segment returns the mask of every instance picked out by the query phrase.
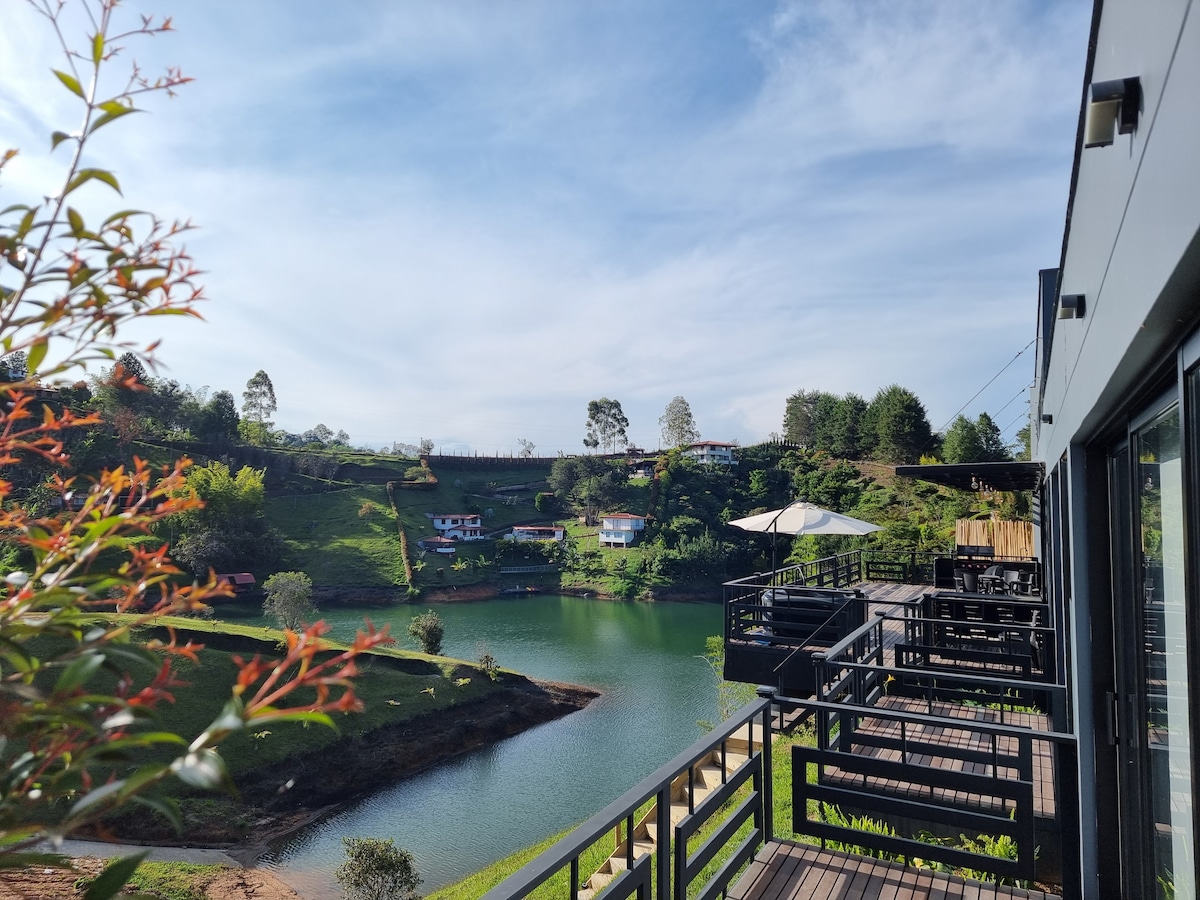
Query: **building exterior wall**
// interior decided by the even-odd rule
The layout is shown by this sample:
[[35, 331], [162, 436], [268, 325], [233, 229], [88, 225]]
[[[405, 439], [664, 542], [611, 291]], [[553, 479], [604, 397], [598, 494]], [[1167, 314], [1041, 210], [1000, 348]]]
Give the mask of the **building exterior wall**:
[[[1084, 897], [1196, 896], [1197, 738], [1181, 735], [1155, 738], [1155, 702], [1128, 689], [1157, 660], [1178, 671], [1200, 672], [1200, 425], [1194, 412], [1200, 407], [1200, 268], [1200, 133], [1200, 9], [1194, 0], [1147, 4], [1133, 0], [1103, 0], [1096, 21], [1085, 84], [1138, 76], [1143, 99], [1137, 129], [1106, 147], [1079, 148], [1058, 280], [1042, 278], [1043, 303], [1055, 304], [1064, 293], [1085, 295], [1082, 319], [1040, 318], [1038, 379], [1033, 395], [1033, 456], [1047, 467], [1039, 523], [1047, 589], [1062, 611], [1073, 729], [1078, 738], [1079, 885]], [[1171, 724], [1200, 722], [1200, 692], [1184, 678], [1167, 678]], [[1173, 408], [1182, 444], [1168, 465], [1138, 442]], [[1175, 555], [1151, 548], [1147, 529], [1181, 533]], [[1165, 498], [1169, 490], [1178, 499], [1175, 511], [1159, 498], [1161, 523], [1147, 523], [1150, 487]], [[1154, 627], [1147, 612], [1173, 589], [1179, 605]], [[1165, 798], [1168, 784], [1175, 812], [1167, 823], [1149, 807]], [[1166, 650], [1151, 648], [1155, 627], [1166, 631]], [[1164, 881], [1158, 853], [1171, 859], [1176, 870]], [[1172, 771], [1151, 777], [1156, 752]], [[1170, 755], [1147, 747], [1156, 740], [1172, 742]]]

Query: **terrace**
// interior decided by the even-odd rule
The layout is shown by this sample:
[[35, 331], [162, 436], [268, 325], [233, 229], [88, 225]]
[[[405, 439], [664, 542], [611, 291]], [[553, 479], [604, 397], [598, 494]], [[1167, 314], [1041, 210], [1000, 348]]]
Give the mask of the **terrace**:
[[[487, 894], [486, 900], [528, 897], [705, 900], [803, 900], [813, 898], [1047, 897], [1042, 886], [1077, 894], [1076, 748], [1062, 673], [1061, 609], [1035, 589], [1041, 572], [1032, 559], [989, 559], [987, 563], [1030, 571], [1028, 579], [995, 579], [996, 593], [959, 590], [955, 571], [980, 560], [857, 551], [725, 584], [726, 679], [758, 684], [758, 698]], [[790, 753], [791, 787], [782, 798], [773, 791], [771, 754]], [[775, 742], [776, 736], [799, 729], [806, 739]]]

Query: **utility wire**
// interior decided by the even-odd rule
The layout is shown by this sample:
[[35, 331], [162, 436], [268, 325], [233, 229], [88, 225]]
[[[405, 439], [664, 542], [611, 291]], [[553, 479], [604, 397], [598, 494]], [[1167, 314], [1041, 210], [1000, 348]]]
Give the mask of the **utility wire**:
[[1001, 369], [974, 395], [939, 429], [934, 434], [943, 433], [965, 409], [976, 399], [1001, 375], [1036, 342], [1036, 336]]
[[1019, 390], [1017, 394], [992, 414], [993, 417], [997, 416], [1013, 402], [1020, 397], [1024, 395], [1027, 391], [1031, 389], [1033, 385], [1031, 384]]

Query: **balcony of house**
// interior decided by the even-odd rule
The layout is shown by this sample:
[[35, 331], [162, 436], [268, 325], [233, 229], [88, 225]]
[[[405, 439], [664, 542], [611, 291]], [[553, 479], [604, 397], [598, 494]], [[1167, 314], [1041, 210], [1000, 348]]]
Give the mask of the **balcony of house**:
[[[990, 557], [980, 573], [999, 565], [992, 578], [964, 591], [954, 572], [974, 558], [857, 551], [725, 584], [726, 678], [757, 684], [760, 697], [486, 895], [488, 900], [538, 896], [588, 900], [595, 896], [762, 900], [814, 898], [1039, 897], [1078, 894], [1077, 761], [1062, 670], [1061, 612], [1038, 589], [1040, 570], [1035, 560]], [[1004, 571], [1029, 571], [1029, 578], [1006, 577]]]

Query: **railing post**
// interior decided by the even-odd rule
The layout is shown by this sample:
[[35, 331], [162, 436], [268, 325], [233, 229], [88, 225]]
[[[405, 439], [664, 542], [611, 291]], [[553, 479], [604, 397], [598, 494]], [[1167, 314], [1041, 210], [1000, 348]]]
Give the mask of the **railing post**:
[[[773, 761], [773, 740], [771, 732], [771, 704], [763, 709], [763, 749], [762, 756], [763, 798], [763, 823], [764, 841], [773, 840], [773, 781], [772, 777]], [[761, 698], [773, 701], [776, 692], [768, 686], [759, 686], [756, 692]], [[753, 723], [750, 727], [751, 747], [753, 735]]]
[[670, 813], [671, 791], [671, 781], [670, 779], [659, 789], [657, 803], [656, 823], [658, 839], [658, 849], [656, 863], [657, 890], [656, 896], [662, 900], [671, 897], [671, 871], [673, 834]]

